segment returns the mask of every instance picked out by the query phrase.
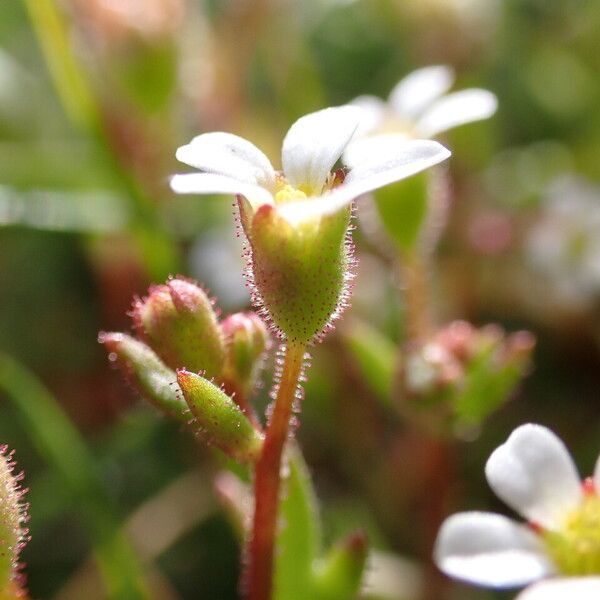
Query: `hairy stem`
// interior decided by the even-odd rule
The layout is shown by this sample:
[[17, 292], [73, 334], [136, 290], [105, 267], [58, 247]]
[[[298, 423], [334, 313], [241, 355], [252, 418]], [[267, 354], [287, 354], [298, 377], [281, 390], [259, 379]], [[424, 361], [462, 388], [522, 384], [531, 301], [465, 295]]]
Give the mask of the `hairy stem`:
[[248, 600], [270, 600], [272, 594], [275, 539], [278, 517], [281, 463], [283, 450], [288, 436], [294, 401], [303, 365], [305, 348], [304, 344], [290, 342], [286, 349], [284, 365], [271, 416], [266, 432], [262, 453], [256, 465], [254, 489], [255, 497], [255, 507], [252, 532], [249, 544], [246, 571], [244, 578]]
[[400, 275], [403, 288], [405, 304], [405, 317], [408, 340], [417, 342], [426, 340], [432, 332], [433, 327], [430, 302], [429, 276], [427, 259], [420, 255], [416, 249], [400, 258]]

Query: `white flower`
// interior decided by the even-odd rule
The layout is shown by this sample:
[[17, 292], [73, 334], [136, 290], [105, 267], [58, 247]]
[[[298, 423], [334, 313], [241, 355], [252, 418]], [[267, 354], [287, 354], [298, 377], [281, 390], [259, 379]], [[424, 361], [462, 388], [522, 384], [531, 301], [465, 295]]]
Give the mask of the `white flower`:
[[[529, 521], [529, 525], [518, 523], [501, 515], [483, 512], [458, 513], [448, 518], [441, 527], [434, 552], [434, 558], [439, 568], [449, 576], [472, 583], [497, 588], [519, 587], [556, 574], [579, 576], [600, 575], [600, 459], [597, 464], [594, 478], [582, 484], [573, 461], [563, 443], [553, 432], [542, 426], [527, 424], [516, 429], [504, 444], [497, 448], [488, 460], [485, 471], [490, 486], [503, 501]], [[560, 597], [536, 595], [535, 588], [523, 597], [527, 600], [552, 599]], [[553, 589], [547, 586], [542, 590]]]
[[561, 300], [585, 306], [593, 302], [600, 292], [600, 190], [584, 180], [573, 177], [563, 176], [553, 182], [545, 193], [540, 217], [530, 230], [525, 241], [525, 251], [527, 260], [532, 269], [544, 277], [557, 297]]
[[283, 172], [276, 171], [265, 154], [250, 142], [233, 134], [218, 132], [202, 134], [178, 149], [176, 155], [179, 160], [201, 170], [201, 173], [175, 175], [170, 182], [173, 190], [179, 193], [224, 194], [239, 194], [245, 196], [255, 210], [266, 204], [277, 206], [278, 213], [293, 224], [339, 211], [361, 195], [417, 173], [448, 158], [451, 152], [436, 142], [425, 140], [414, 140], [400, 148], [384, 149], [373, 154], [349, 171], [341, 184], [332, 170], [356, 131], [363, 111], [356, 107], [344, 106], [325, 109], [302, 117], [292, 125], [283, 142], [282, 155]]
[[471, 122], [488, 118], [494, 114], [497, 108], [497, 100], [494, 94], [486, 90], [474, 88], [447, 94], [454, 82], [454, 74], [450, 67], [439, 65], [426, 67], [412, 72], [400, 81], [392, 90], [386, 102], [377, 97], [368, 95], [360, 96], [349, 104], [363, 109], [364, 115], [359, 131], [360, 137], [349, 146], [343, 160], [351, 166], [362, 160], [378, 147], [397, 147], [399, 140], [415, 138], [430, 138], [455, 127]]
[[578, 578], [560, 578], [544, 581], [529, 587], [518, 596], [516, 600], [598, 600], [600, 597], [600, 577], [580, 577]]

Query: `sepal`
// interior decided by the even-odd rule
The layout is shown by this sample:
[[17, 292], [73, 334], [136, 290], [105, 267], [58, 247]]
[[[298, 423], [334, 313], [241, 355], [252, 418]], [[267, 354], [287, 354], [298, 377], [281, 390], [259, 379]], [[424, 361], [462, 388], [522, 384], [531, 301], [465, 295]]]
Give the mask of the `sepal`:
[[254, 293], [254, 302], [263, 309], [274, 325], [280, 336], [297, 343], [307, 343], [319, 338], [329, 327], [345, 306], [348, 294], [348, 283], [352, 276], [352, 248], [347, 235], [350, 217], [350, 206], [333, 214], [309, 219], [293, 224], [283, 217], [275, 206], [265, 205], [252, 214], [244, 203], [240, 203], [241, 222], [250, 245], [248, 276]]
[[145, 344], [123, 333], [99, 333], [99, 342], [104, 345], [109, 354], [109, 360], [121, 370], [126, 378], [141, 395], [162, 411], [181, 420], [187, 421], [189, 417], [189, 411], [179, 392], [176, 374], [164, 364], [151, 348]]

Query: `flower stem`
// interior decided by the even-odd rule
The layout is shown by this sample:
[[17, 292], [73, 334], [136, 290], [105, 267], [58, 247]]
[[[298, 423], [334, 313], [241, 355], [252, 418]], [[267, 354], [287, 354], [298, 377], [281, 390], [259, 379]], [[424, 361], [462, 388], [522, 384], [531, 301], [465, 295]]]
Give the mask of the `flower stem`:
[[404, 255], [400, 259], [400, 275], [403, 288], [405, 304], [405, 318], [407, 330], [408, 341], [425, 341], [432, 332], [433, 327], [430, 302], [429, 276], [427, 259], [420, 255], [418, 249]]
[[288, 436], [291, 416], [304, 360], [305, 344], [290, 342], [287, 346], [281, 379], [278, 387], [270, 420], [266, 432], [262, 453], [256, 465], [254, 489], [255, 495], [255, 506], [252, 535], [249, 543], [246, 572], [244, 578], [248, 600], [270, 600], [272, 592], [274, 553], [279, 503], [280, 475], [283, 450]]

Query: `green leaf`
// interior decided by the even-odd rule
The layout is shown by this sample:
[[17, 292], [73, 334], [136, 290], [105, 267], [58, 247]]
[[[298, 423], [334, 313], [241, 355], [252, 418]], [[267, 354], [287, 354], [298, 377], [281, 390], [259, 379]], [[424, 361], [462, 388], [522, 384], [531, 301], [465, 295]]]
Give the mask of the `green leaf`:
[[520, 362], [510, 362], [498, 365], [495, 348], [485, 348], [468, 364], [464, 388], [458, 392], [454, 400], [456, 418], [461, 425], [477, 425], [506, 401], [523, 376], [524, 364]]
[[111, 507], [111, 501], [96, 472], [96, 463], [85, 442], [54, 398], [32, 373], [8, 356], [0, 353], [0, 390], [4, 391], [15, 407], [34, 445], [40, 454], [60, 475], [62, 482], [74, 498], [93, 545], [98, 564], [111, 600], [142, 600], [150, 597], [142, 576], [142, 571], [133, 550], [123, 534], [120, 524]]
[[404, 252], [409, 252], [413, 250], [418, 242], [419, 236], [428, 214], [428, 199], [429, 177], [426, 171], [384, 187], [374, 192], [375, 204], [382, 222], [387, 233], [395, 244]]
[[364, 532], [358, 531], [335, 544], [324, 559], [318, 564], [315, 574], [316, 597], [320, 600], [353, 600], [358, 594], [361, 584], [366, 563], [367, 553], [367, 541]]
[[100, 191], [75, 192], [71, 191], [43, 191], [37, 190], [21, 191], [5, 186], [0, 186], [0, 226], [17, 225], [40, 230], [57, 231], [87, 232], [100, 234], [122, 231], [127, 227], [128, 217], [122, 198], [112, 193]]
[[282, 525], [277, 538], [277, 547], [275, 563], [275, 583], [274, 600], [315, 600], [313, 589], [313, 566], [320, 549], [320, 526], [315, 497], [307, 467], [299, 450], [294, 446], [290, 451], [289, 462], [289, 475], [283, 485], [280, 512]]
[[116, 71], [117, 76], [133, 102], [146, 113], [156, 113], [165, 109], [172, 95], [177, 79], [177, 58], [176, 45], [169, 40], [163, 40], [159, 42], [149, 43], [139, 39], [129, 41], [127, 48], [113, 61], [112, 66]]
[[397, 357], [397, 348], [392, 341], [366, 322], [356, 320], [344, 329], [343, 337], [348, 348], [360, 369], [365, 382], [384, 404], [391, 405], [391, 393]]

